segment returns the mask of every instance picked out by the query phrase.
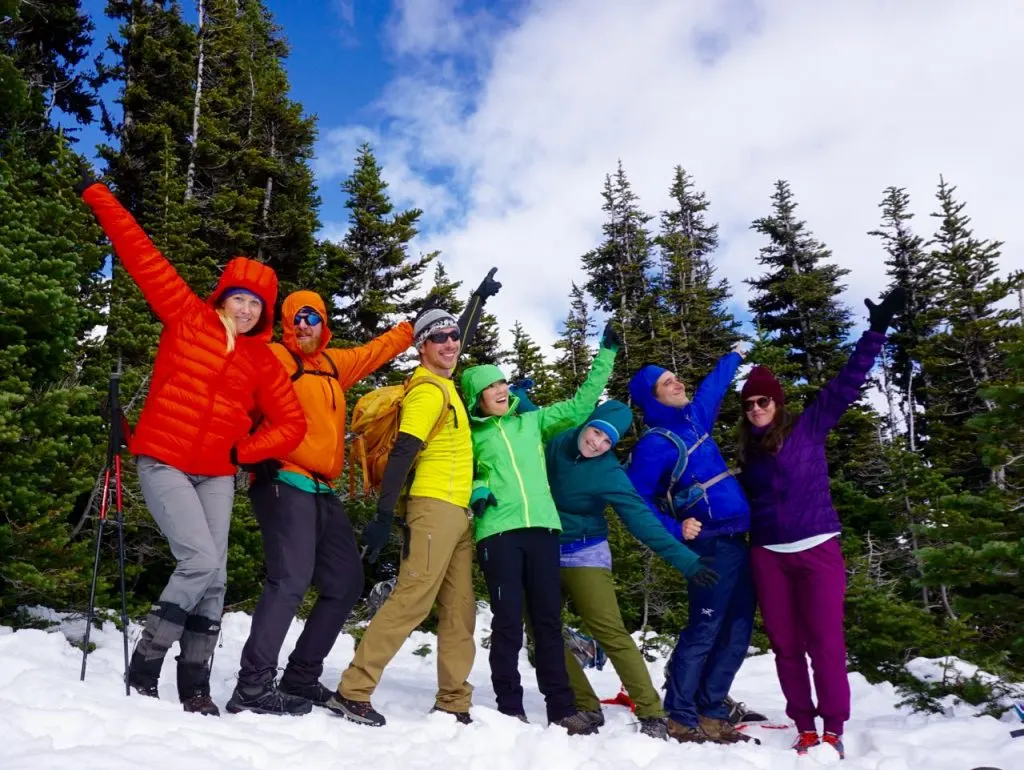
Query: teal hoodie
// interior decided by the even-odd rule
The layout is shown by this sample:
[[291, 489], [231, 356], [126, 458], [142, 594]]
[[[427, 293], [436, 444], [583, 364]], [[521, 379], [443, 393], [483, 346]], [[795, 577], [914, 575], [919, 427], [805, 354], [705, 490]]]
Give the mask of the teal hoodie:
[[469, 411], [474, 457], [474, 501], [491, 493], [498, 503], [474, 519], [476, 540], [510, 530], [535, 527], [557, 530], [561, 528], [559, 516], [550, 493], [543, 446], [546, 441], [567, 428], [580, 425], [588, 416], [603, 393], [613, 368], [616, 351], [602, 348], [594, 359], [590, 373], [571, 399], [522, 414], [518, 413], [519, 399], [510, 393], [509, 411], [501, 417], [479, 415], [476, 407], [480, 393], [492, 384], [507, 378], [497, 366], [489, 365], [471, 367], [462, 374], [462, 390]]
[[591, 421], [600, 420], [611, 423], [622, 437], [631, 428], [632, 416], [629, 407], [620, 401], [610, 400], [597, 407], [583, 426], [563, 431], [546, 445], [547, 470], [553, 496], [562, 525], [560, 540], [563, 546], [591, 541], [595, 544], [607, 539], [609, 531], [604, 508], [611, 505], [632, 535], [685, 575], [690, 576], [701, 568], [698, 555], [674, 538], [651, 512], [646, 503], [633, 486], [612, 450], [594, 458], [583, 458], [578, 449], [579, 435]]

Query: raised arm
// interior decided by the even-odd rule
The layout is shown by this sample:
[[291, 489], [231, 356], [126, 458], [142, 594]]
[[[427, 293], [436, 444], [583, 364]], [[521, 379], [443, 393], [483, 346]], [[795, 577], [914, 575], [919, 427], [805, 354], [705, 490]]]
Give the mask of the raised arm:
[[164, 324], [174, 324], [184, 317], [203, 311], [205, 306], [156, 247], [131, 215], [118, 201], [106, 186], [95, 182], [85, 187], [81, 197], [93, 212], [125, 268], [139, 287], [149, 305]]
[[398, 356], [413, 344], [413, 327], [409, 322], [403, 321], [390, 330], [361, 346], [350, 348], [329, 348], [324, 351], [334, 363], [338, 370], [339, 383], [343, 389], [347, 389]]
[[461, 350], [465, 350], [473, 341], [484, 304], [489, 297], [497, 294], [501, 287], [501, 283], [494, 280], [493, 277], [496, 272], [497, 268], [492, 268], [480, 285], [471, 296], [463, 312], [458, 321], [458, 325], [462, 341]]
[[810, 432], [814, 437], [823, 440], [839, 421], [845, 412], [860, 396], [861, 389], [886, 338], [884, 334], [869, 329], [863, 333], [858, 341], [852, 354], [837, 376], [824, 386], [812, 402], [799, 417], [797, 427]]
[[542, 439], [546, 441], [564, 430], [582, 424], [593, 411], [605, 389], [611, 375], [618, 347], [617, 336], [613, 339], [608, 339], [607, 330], [601, 347], [593, 362], [589, 373], [572, 398], [538, 410]]
[[692, 414], [700, 424], [703, 430], [710, 431], [714, 424], [722, 401], [739, 367], [744, 360], [743, 345], [737, 342], [732, 351], [720, 358], [715, 367], [704, 379], [696, 390], [692, 403]]

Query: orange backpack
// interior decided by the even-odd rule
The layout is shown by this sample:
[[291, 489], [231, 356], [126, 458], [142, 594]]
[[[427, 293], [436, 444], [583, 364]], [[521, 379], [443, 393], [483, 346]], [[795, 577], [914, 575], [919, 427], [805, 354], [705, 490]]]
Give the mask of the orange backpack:
[[425, 440], [424, 445], [435, 437], [445, 425], [450, 407], [450, 396], [445, 382], [438, 377], [422, 375], [414, 378], [410, 376], [402, 384], [378, 388], [362, 396], [354, 407], [350, 423], [350, 433], [354, 436], [349, 453], [349, 494], [355, 495], [355, 466], [359, 465], [362, 472], [364, 496], [379, 491], [390, 452], [396, 442], [399, 430], [402, 401], [412, 389], [423, 384], [430, 384], [438, 388], [442, 394], [443, 404], [439, 418]]

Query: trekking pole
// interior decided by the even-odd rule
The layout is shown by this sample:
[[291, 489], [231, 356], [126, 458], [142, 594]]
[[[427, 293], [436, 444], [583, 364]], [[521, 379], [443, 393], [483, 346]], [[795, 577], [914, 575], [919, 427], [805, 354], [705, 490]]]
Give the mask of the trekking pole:
[[80, 681], [85, 680], [91, 630], [94, 614], [95, 598], [103, 536], [112, 502], [114, 506], [114, 525], [118, 531], [118, 558], [123, 646], [125, 695], [131, 695], [128, 680], [128, 622], [126, 602], [125, 561], [121, 450], [126, 446], [126, 436], [119, 396], [120, 381], [122, 374], [122, 362], [119, 355], [116, 369], [111, 372], [108, 394], [110, 418], [110, 428], [105, 467], [103, 473], [103, 488], [99, 512], [93, 569], [83, 645], [83, 656]]

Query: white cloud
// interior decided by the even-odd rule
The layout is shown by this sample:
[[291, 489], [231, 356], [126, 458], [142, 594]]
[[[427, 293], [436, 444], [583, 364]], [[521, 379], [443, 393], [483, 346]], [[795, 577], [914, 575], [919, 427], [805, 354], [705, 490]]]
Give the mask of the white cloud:
[[[454, 276], [473, 286], [492, 264], [505, 288], [491, 303], [505, 327], [518, 318], [540, 342], [551, 343], [566, 309], [571, 279], [582, 280], [578, 257], [600, 241], [600, 187], [620, 157], [643, 205], [653, 214], [665, 208], [672, 167], [681, 163], [710, 196], [712, 217], [721, 224], [720, 267], [744, 303], [744, 278], [754, 277], [761, 236], [749, 231], [750, 220], [768, 213], [775, 179], [790, 180], [803, 219], [851, 273], [847, 300], [860, 320], [865, 314], [861, 298], [878, 293], [885, 283], [879, 242], [865, 233], [878, 226], [882, 190], [892, 184], [909, 188], [920, 234], [933, 233], [934, 192], [940, 173], [957, 186], [977, 235], [1005, 241], [1003, 267], [1024, 268], [1024, 152], [1019, 151], [1024, 102], [1018, 97], [1024, 64], [1024, 19], [1018, 0], [822, 3], [811, 0], [645, 0], [634, 4], [588, 0], [534, 0], [511, 27], [489, 27], [483, 35], [457, 13], [456, 2], [399, 2], [393, 42], [398, 52], [420, 56], [392, 84], [378, 106], [386, 113], [377, 146], [394, 189], [428, 212], [423, 248], [438, 248]], [[474, 47], [484, 51], [467, 74], [445, 55]], [[366, 128], [346, 127], [338, 143], [352, 142]]]

